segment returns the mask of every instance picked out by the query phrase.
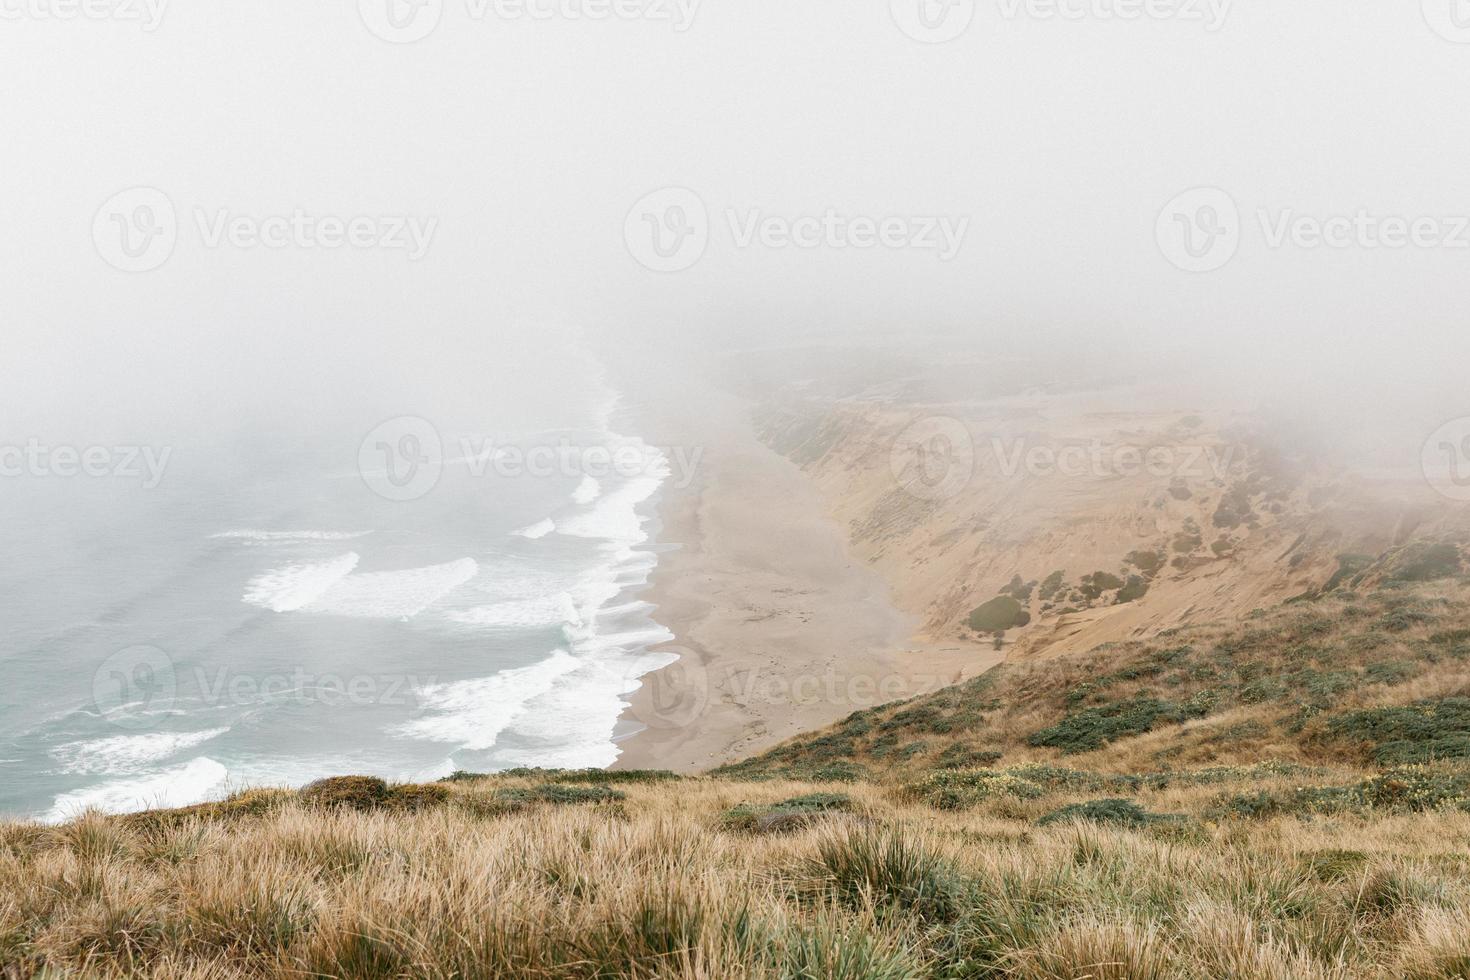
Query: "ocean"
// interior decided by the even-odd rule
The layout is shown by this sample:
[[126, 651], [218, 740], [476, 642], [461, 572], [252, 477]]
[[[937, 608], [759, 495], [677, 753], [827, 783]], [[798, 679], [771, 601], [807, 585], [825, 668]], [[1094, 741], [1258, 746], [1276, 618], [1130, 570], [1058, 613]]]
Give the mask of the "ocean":
[[0, 586], [10, 610], [0, 641], [0, 813], [57, 821], [91, 807], [113, 812], [195, 803], [249, 786], [297, 786], [329, 774], [370, 774], [393, 780], [431, 780], [458, 770], [488, 771], [520, 766], [601, 767], [615, 762], [618, 719], [641, 676], [673, 659], [648, 648], [671, 639], [640, 595], [656, 563], [657, 502], [670, 472], [665, 452], [639, 439], [626, 401], [594, 364], [577, 376], [559, 362], [558, 385], [529, 410], [521, 393], [514, 412], [498, 410], [491, 391], [481, 414], [497, 424], [471, 427], [419, 415], [362, 418], [361, 424], [251, 445], [173, 445], [162, 480], [23, 476], [3, 481], [7, 518], [0, 539]]

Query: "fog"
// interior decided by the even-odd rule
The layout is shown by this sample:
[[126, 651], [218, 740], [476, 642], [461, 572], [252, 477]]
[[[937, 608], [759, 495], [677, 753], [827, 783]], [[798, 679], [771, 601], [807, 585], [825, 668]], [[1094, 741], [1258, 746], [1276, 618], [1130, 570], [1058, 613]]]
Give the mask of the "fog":
[[[81, 13], [55, 0], [0, 0], [0, 235], [3, 439], [246, 438], [250, 432], [371, 426], [376, 412], [472, 409], [480, 391], [542, 393], [555, 373], [538, 354], [550, 337], [665, 352], [660, 369], [679, 370], [683, 353], [759, 343], [958, 335], [981, 350], [1084, 353], [1100, 373], [1159, 372], [1342, 429], [1391, 418], [1413, 430], [1462, 413], [1470, 230], [1463, 172], [1470, 149], [1462, 96], [1470, 87], [1469, 31], [1459, 29], [1453, 0], [1390, 4], [1353, 0], [1116, 3], [1112, 0], [1012, 3], [956, 3], [625, 2], [611, 5], [429, 3], [201, 4], [93, 0]], [[708, 213], [708, 245], [689, 267], [658, 272], [625, 236], [636, 202], [663, 187], [691, 190]], [[176, 211], [177, 241], [163, 263], [138, 272], [94, 242], [94, 224], [113, 196], [134, 187], [161, 190]], [[1161, 212], [1184, 191], [1221, 188], [1239, 209], [1230, 261], [1206, 272], [1160, 244]], [[420, 221], [417, 245], [326, 248], [291, 238], [282, 248], [233, 243], [222, 222], [243, 215], [252, 226], [300, 211], [312, 219], [370, 217], [376, 242], [396, 219]], [[1352, 218], [1363, 212], [1381, 233], [1383, 219], [1428, 220], [1419, 245], [1324, 247], [1283, 230], [1294, 217]], [[952, 256], [916, 241], [942, 218], [965, 229]], [[781, 229], [832, 213], [812, 247], [782, 245]], [[892, 245], [870, 243], [850, 222], [898, 217]], [[131, 221], [139, 202], [128, 197], [115, 213]]]

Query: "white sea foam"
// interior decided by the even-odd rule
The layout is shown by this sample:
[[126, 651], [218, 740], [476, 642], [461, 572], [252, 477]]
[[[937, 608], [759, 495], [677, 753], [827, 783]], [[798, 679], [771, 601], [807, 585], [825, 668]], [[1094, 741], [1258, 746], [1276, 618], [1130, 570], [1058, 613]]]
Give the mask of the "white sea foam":
[[338, 579], [304, 607], [309, 611], [362, 618], [400, 619], [415, 616], [478, 574], [479, 564], [470, 557], [443, 564], [404, 570], [352, 574]]
[[126, 774], [139, 772], [184, 750], [201, 744], [227, 732], [229, 728], [216, 728], [197, 732], [165, 732], [117, 736], [66, 743], [51, 749], [51, 755], [61, 763], [63, 772], [77, 774]]
[[392, 729], [395, 735], [454, 744], [468, 750], [482, 750], [493, 746], [500, 734], [521, 716], [529, 702], [550, 690], [558, 678], [578, 668], [580, 662], [564, 650], [556, 650], [546, 660], [524, 667], [508, 669], [489, 677], [431, 686], [423, 691], [425, 715]]
[[371, 535], [374, 531], [350, 532], [231, 530], [210, 535], [210, 539], [231, 539], [258, 542], [323, 541], [351, 540]]
[[[495, 763], [507, 766], [532, 765], [555, 768], [600, 768], [614, 763], [620, 752], [611, 739], [619, 719], [629, 704], [625, 696], [638, 689], [643, 676], [678, 659], [673, 654], [649, 652], [635, 647], [631, 650], [603, 649], [579, 665], [578, 669], [559, 680], [551, 690], [529, 702], [513, 724], [516, 748], [503, 748], [496, 754]], [[626, 637], [636, 644], [656, 638], [651, 634]], [[671, 639], [666, 631], [658, 639]]]
[[643, 461], [637, 474], [626, 479], [614, 489], [605, 492], [586, 510], [558, 520], [556, 531], [567, 536], [601, 539], [626, 545], [641, 543], [648, 538], [643, 529], [647, 519], [639, 513], [639, 507], [657, 492], [670, 471], [667, 460], [660, 451], [637, 439], [621, 440], [619, 446], [633, 449], [642, 455]]
[[516, 536], [532, 539], [539, 539], [556, 530], [556, 524], [552, 519], [548, 518], [514, 532]]
[[143, 776], [109, 781], [58, 796], [43, 821], [53, 823], [64, 821], [89, 808], [111, 813], [133, 812], [141, 809], [179, 807], [208, 800], [225, 789], [229, 776], [227, 768], [209, 757], [199, 757], [178, 766]]
[[539, 596], [447, 613], [447, 619], [469, 626], [531, 628], [568, 623], [580, 624], [581, 616], [570, 594], [563, 592], [555, 595]]
[[295, 564], [268, 571], [254, 577], [247, 584], [243, 599], [247, 603], [278, 612], [299, 610], [316, 600], [353, 571], [361, 558], [357, 553], [351, 552], [325, 562], [312, 564]]
[[572, 500], [579, 505], [589, 504], [596, 500], [601, 493], [601, 485], [596, 479], [590, 476], [584, 475], [578, 486], [572, 494]]

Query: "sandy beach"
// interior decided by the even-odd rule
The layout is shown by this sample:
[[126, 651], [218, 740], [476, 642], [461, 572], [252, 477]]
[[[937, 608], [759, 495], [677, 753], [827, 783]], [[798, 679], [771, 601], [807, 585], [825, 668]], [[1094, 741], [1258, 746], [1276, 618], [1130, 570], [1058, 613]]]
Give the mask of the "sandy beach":
[[658, 607], [654, 617], [674, 631], [675, 641], [663, 648], [679, 654], [679, 661], [645, 678], [625, 715], [619, 767], [701, 771], [760, 752], [796, 734], [825, 726], [859, 709], [912, 696], [978, 673], [999, 660], [999, 655], [977, 659], [974, 648], [935, 649], [910, 642], [918, 621], [894, 608], [884, 578], [850, 554], [841, 526], [829, 515], [817, 490], [797, 466], [758, 442], [748, 422], [749, 404], [707, 388], [690, 393], [689, 412], [653, 423], [660, 444], [694, 447], [703, 452], [694, 479], [685, 487], [669, 486], [662, 501], [662, 553], [647, 599]]

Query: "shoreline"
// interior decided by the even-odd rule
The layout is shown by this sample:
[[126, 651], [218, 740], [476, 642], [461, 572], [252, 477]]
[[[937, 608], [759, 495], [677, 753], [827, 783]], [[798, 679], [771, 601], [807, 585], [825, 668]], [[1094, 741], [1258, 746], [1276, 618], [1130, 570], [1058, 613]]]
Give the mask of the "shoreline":
[[858, 710], [924, 693], [984, 671], [1002, 659], [969, 646], [927, 644], [913, 639], [918, 620], [894, 607], [888, 581], [849, 552], [847, 539], [812, 481], [794, 463], [760, 443], [749, 423], [749, 403], [706, 387], [669, 401], [662, 417], [649, 420], [649, 442], [702, 448], [702, 461], [688, 487], [665, 487], [659, 497], [658, 563], [641, 598], [655, 605], [650, 617], [674, 633], [674, 640], [649, 649], [677, 654], [677, 660], [644, 676], [618, 721], [616, 769], [648, 768], [697, 773], [757, 754], [793, 736], [827, 726]]

